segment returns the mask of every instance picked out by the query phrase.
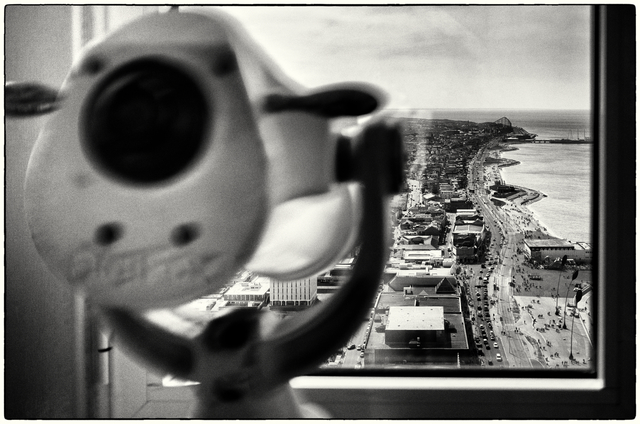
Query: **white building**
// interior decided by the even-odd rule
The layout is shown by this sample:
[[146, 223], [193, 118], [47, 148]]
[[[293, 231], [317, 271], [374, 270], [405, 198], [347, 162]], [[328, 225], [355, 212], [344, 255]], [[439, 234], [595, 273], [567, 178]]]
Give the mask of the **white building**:
[[280, 281], [275, 279], [271, 279], [271, 289], [270, 293], [272, 306], [306, 306], [311, 305], [317, 300], [317, 276], [313, 276], [305, 279], [290, 281]]
[[234, 285], [223, 295], [223, 299], [228, 302], [227, 305], [256, 307], [265, 302], [268, 298], [269, 286], [269, 280], [263, 277], [259, 277], [253, 281], [245, 282], [239, 282]]
[[408, 196], [408, 206], [409, 208], [423, 203], [422, 190], [422, 181], [418, 180], [411, 179], [407, 179], [407, 182], [410, 192]]
[[524, 252], [527, 257], [537, 261], [543, 261], [547, 256], [552, 261], [565, 255], [570, 259], [588, 262], [592, 261], [592, 246], [586, 242], [574, 243], [561, 239], [525, 239], [524, 248]]

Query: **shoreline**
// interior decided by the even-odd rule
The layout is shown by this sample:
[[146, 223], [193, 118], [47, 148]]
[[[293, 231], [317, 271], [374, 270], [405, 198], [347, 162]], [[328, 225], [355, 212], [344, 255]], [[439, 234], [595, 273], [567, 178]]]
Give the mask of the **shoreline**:
[[485, 162], [485, 174], [489, 177], [498, 177], [501, 184], [510, 185], [525, 193], [511, 200], [503, 199], [497, 199], [504, 203], [503, 210], [508, 210], [510, 214], [504, 214], [508, 219], [508, 224], [527, 238], [544, 239], [552, 238], [563, 239], [552, 231], [529, 206], [548, 197], [545, 193], [526, 187], [513, 185], [505, 182], [503, 174], [501, 170], [506, 167], [519, 165], [521, 162], [515, 160], [503, 158], [501, 152], [508, 151], [518, 150], [518, 148], [509, 145], [497, 150], [491, 156], [489, 163]]

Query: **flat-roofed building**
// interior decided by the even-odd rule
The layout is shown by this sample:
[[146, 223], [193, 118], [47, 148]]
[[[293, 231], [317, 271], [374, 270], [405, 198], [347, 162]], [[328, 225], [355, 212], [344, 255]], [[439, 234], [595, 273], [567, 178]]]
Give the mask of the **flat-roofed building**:
[[441, 250], [417, 249], [403, 249], [402, 254], [402, 259], [407, 263], [424, 263], [432, 265], [441, 265], [443, 261], [443, 254]]
[[391, 306], [389, 310], [385, 332], [385, 343], [389, 346], [409, 346], [413, 344], [417, 347], [433, 347], [440, 346], [445, 347], [446, 341], [444, 314], [444, 308], [441, 306], [425, 307], [409, 307]]
[[454, 250], [457, 259], [464, 263], [472, 262], [476, 262], [480, 252], [479, 252], [487, 234], [484, 222], [475, 216], [473, 220], [465, 220], [456, 218], [456, 222], [452, 230], [452, 234]]
[[316, 302], [317, 296], [317, 276], [313, 276], [308, 278], [290, 281], [282, 281], [271, 278], [271, 307], [300, 306], [309, 306]]
[[525, 239], [523, 251], [526, 257], [536, 261], [541, 262], [548, 256], [552, 261], [565, 255], [570, 259], [587, 262], [591, 261], [592, 257], [592, 249], [590, 243], [573, 243], [563, 239]]
[[252, 281], [246, 282], [239, 282], [235, 284], [228, 290], [224, 293], [223, 298], [227, 303], [228, 306], [240, 306], [255, 307], [268, 302], [270, 285], [269, 279], [265, 277], [258, 277]]

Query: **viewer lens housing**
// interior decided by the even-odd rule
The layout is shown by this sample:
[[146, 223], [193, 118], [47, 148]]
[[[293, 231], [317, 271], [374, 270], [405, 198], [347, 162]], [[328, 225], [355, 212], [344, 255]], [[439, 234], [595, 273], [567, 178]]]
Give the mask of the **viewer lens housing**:
[[126, 65], [113, 73], [98, 88], [88, 103], [84, 128], [84, 145], [89, 157], [109, 174], [126, 182], [144, 184], [162, 182], [184, 171], [194, 160], [202, 148], [210, 118], [207, 102], [198, 86], [189, 75], [174, 66], [154, 60], [143, 60]]

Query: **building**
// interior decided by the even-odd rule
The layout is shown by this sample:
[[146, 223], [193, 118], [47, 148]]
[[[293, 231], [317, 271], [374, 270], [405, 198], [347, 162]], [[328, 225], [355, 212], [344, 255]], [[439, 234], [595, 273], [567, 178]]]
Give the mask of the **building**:
[[456, 213], [456, 218], [469, 219], [474, 217], [478, 215], [478, 213], [475, 209], [471, 208], [467, 209], [463, 209], [459, 208], [455, 213]]
[[269, 292], [270, 288], [269, 279], [265, 277], [259, 277], [254, 280], [246, 282], [238, 282], [223, 294], [223, 300], [226, 301], [227, 306], [235, 306], [256, 307], [267, 304], [269, 301]]
[[308, 306], [314, 304], [317, 298], [317, 276], [313, 276], [308, 278], [291, 281], [280, 281], [275, 279], [271, 279], [271, 290], [270, 294], [272, 307], [284, 307], [289, 306], [293, 307]]
[[590, 244], [581, 242], [575, 243], [562, 239], [525, 239], [523, 251], [526, 257], [537, 262], [543, 262], [547, 256], [552, 261], [565, 255], [568, 259], [572, 259], [576, 261], [589, 262], [592, 260], [592, 248]]
[[381, 292], [375, 306], [372, 326], [365, 350], [365, 360], [372, 364], [381, 365], [408, 366], [415, 365], [454, 366], [459, 363], [477, 364], [477, 356], [471, 348], [470, 333], [462, 311], [462, 298], [458, 291], [455, 276], [437, 276], [411, 271], [399, 271], [389, 285], [394, 291]]
[[410, 346], [421, 347], [441, 347], [446, 345], [444, 310], [443, 306], [427, 307], [410, 307], [393, 306], [389, 308], [387, 322], [385, 330], [385, 344], [391, 347], [406, 347]]
[[413, 179], [407, 179], [407, 183], [409, 188], [408, 203], [409, 207], [416, 205], [423, 204], [422, 193], [422, 181]]
[[441, 250], [437, 249], [402, 249], [402, 258], [406, 264], [416, 264], [421, 263], [432, 265], [436, 265], [441, 266], [443, 262], [443, 254]]
[[457, 293], [457, 281], [454, 275], [450, 275], [446, 276], [425, 274], [417, 275], [404, 272], [399, 272], [394, 279], [389, 282], [389, 287], [395, 291], [402, 292], [405, 287], [411, 287], [416, 294], [421, 294], [423, 290], [427, 295], [453, 295]]
[[473, 208], [473, 203], [469, 199], [456, 197], [452, 197], [445, 200], [444, 203], [444, 210], [451, 213], [454, 213], [461, 209], [467, 210]]
[[456, 216], [456, 221], [452, 230], [453, 251], [459, 261], [465, 263], [471, 263], [476, 262], [486, 236], [486, 229], [483, 221], [481, 217], [477, 215], [464, 215], [460, 216]]

